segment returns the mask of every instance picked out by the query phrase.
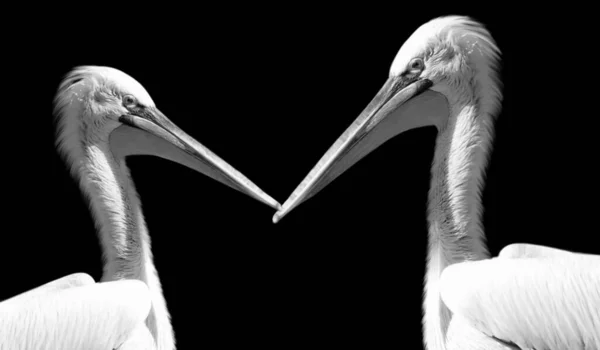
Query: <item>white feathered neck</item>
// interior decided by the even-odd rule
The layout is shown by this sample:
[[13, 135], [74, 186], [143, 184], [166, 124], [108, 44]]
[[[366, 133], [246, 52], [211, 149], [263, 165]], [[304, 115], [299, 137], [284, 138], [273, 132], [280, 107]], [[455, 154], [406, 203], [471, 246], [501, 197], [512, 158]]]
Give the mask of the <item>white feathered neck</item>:
[[139, 83], [120, 71], [107, 67], [88, 67], [77, 68], [67, 75], [61, 84], [55, 99], [55, 115], [57, 123], [57, 146], [89, 203], [102, 246], [104, 265], [102, 281], [108, 281], [122, 279], [139, 279], [147, 284], [152, 294], [152, 309], [147, 320], [147, 324], [157, 343], [158, 349], [174, 349], [174, 338], [169, 315], [162, 292], [162, 288], [153, 261], [151, 250], [151, 242], [142, 212], [139, 198], [124, 159], [116, 159], [110, 149], [108, 137], [113, 129], [118, 125], [117, 121], [109, 117], [113, 106], [109, 103], [99, 105], [98, 100], [105, 101], [122, 92], [133, 93], [148, 105], [154, 105], [148, 94]]
[[445, 266], [462, 261], [483, 259], [489, 256], [481, 223], [481, 191], [493, 134], [493, 123], [499, 111], [502, 98], [501, 84], [498, 78], [499, 51], [488, 31], [480, 24], [466, 17], [450, 16], [436, 19], [420, 27], [407, 41], [398, 54], [392, 67], [392, 72], [410, 61], [412, 50], [426, 50], [434, 67], [436, 62], [452, 62], [451, 66], [439, 64], [440, 70], [429, 72], [436, 81], [432, 89], [444, 94], [448, 100], [450, 108], [448, 122], [438, 133], [432, 169], [432, 176], [428, 205], [429, 245], [424, 304], [424, 336], [428, 350], [445, 350], [445, 336], [451, 317], [450, 312], [440, 299], [439, 278]]

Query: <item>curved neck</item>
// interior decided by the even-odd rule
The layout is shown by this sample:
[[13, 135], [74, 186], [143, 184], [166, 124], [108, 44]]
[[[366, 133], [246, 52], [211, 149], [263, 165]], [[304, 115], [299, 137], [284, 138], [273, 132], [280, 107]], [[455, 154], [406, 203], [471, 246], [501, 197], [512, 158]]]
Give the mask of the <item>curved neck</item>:
[[173, 332], [170, 322], [170, 316], [163, 296], [160, 282], [153, 261], [150, 239], [141, 208], [141, 204], [124, 159], [115, 159], [106, 144], [92, 144], [85, 147], [82, 161], [79, 164], [80, 186], [90, 201], [92, 211], [101, 242], [105, 262], [103, 271], [102, 282], [123, 279], [139, 279], [147, 284], [152, 296], [152, 308], [146, 322], [160, 350], [175, 349]]
[[476, 260], [488, 258], [489, 254], [485, 245], [485, 240], [480, 220], [481, 207], [480, 194], [489, 146], [491, 128], [486, 124], [488, 116], [474, 102], [464, 101], [449, 101], [451, 106], [450, 123], [438, 135], [432, 170], [432, 177], [428, 203], [429, 247], [425, 285], [424, 314], [424, 339], [428, 350], [438, 350], [445, 349], [446, 333], [452, 314], [440, 299], [439, 278], [444, 268], [452, 264], [469, 260]]

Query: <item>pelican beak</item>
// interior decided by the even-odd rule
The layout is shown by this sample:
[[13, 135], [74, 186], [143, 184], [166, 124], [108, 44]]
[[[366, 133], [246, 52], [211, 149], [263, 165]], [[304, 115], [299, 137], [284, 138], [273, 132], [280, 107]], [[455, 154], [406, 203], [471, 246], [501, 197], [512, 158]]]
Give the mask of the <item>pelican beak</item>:
[[185, 133], [156, 108], [151, 107], [143, 108], [131, 109], [129, 114], [122, 115], [119, 120], [123, 124], [115, 129], [110, 135], [110, 148], [117, 159], [130, 155], [155, 155], [179, 163], [204, 174], [260, 201], [276, 209], [280, 209], [280, 204], [268, 195], [243, 175], [204, 146]]
[[420, 79], [401, 76], [392, 76], [387, 81], [369, 105], [335, 142], [298, 186], [274, 216], [272, 222], [277, 223], [281, 218], [298, 205], [314, 195], [357, 162], [389, 139], [402, 132], [419, 127], [431, 125], [442, 125], [443, 117], [447, 118], [448, 110], [446, 98], [441, 94], [428, 89], [434, 84], [429, 79]]

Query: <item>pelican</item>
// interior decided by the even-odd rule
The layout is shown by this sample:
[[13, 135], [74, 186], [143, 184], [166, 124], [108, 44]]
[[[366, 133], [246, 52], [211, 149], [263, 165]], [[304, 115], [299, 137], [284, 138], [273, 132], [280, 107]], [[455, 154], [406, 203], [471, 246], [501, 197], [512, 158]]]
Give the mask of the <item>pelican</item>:
[[434, 126], [438, 129], [428, 201], [428, 221], [429, 241], [423, 305], [423, 322], [424, 344], [428, 350], [453, 349], [549, 349], [600, 349], [600, 256], [574, 253], [541, 246], [518, 244], [506, 246], [496, 258], [490, 258], [486, 245], [480, 218], [481, 210], [480, 194], [484, 173], [493, 135], [493, 123], [500, 110], [502, 95], [498, 74], [500, 51], [485, 27], [471, 18], [462, 16], [448, 16], [434, 19], [419, 27], [402, 46], [391, 65], [389, 78], [374, 99], [328, 150], [294, 191], [273, 218], [275, 223], [295, 207], [315, 194], [361, 159], [391, 138], [407, 130], [427, 126]]
[[95, 66], [81, 66], [72, 70], [60, 84], [55, 100], [55, 113], [57, 124], [57, 147], [89, 202], [103, 250], [104, 265], [101, 283], [95, 283], [89, 275], [81, 273], [67, 276], [0, 303], [0, 349], [151, 349], [168, 350], [175, 349], [175, 340], [169, 314], [151, 252], [151, 242], [141, 209], [141, 205], [124, 158], [131, 155], [153, 155], [174, 161], [211, 177], [276, 209], [280, 207], [278, 203], [240, 173], [180, 129], [158, 110], [150, 96], [141, 84], [128, 75], [114, 68]]

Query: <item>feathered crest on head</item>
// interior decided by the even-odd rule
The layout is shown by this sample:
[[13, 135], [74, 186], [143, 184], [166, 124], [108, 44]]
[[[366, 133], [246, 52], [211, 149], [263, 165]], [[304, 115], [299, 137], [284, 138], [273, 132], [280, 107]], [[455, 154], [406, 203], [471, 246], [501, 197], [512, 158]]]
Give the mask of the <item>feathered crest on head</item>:
[[486, 114], [494, 118], [499, 114], [502, 98], [502, 83], [499, 76], [500, 70], [500, 58], [501, 52], [492, 36], [484, 25], [468, 17], [462, 16], [449, 16], [439, 20], [446, 25], [441, 33], [446, 35], [447, 39], [459, 47], [467, 55], [469, 63], [474, 70], [478, 78], [481, 101], [486, 107]]
[[89, 98], [89, 95], [94, 85], [96, 85], [95, 77], [90, 66], [80, 66], [75, 68], [65, 75], [59, 86], [54, 99], [53, 114], [55, 119], [56, 131], [56, 144], [58, 151], [68, 164], [73, 165], [74, 160], [81, 151], [80, 129], [81, 125], [81, 117], [85, 109], [85, 99]]
[[440, 39], [450, 43], [463, 52], [469, 58], [469, 62], [477, 73], [479, 75], [485, 79], [489, 80], [491, 86], [495, 87], [494, 91], [489, 92], [501, 100], [501, 82], [499, 78], [501, 52], [492, 36], [482, 23], [476, 21], [469, 17], [463, 16], [448, 16], [435, 19], [430, 22], [434, 26], [439, 28], [439, 34]]

